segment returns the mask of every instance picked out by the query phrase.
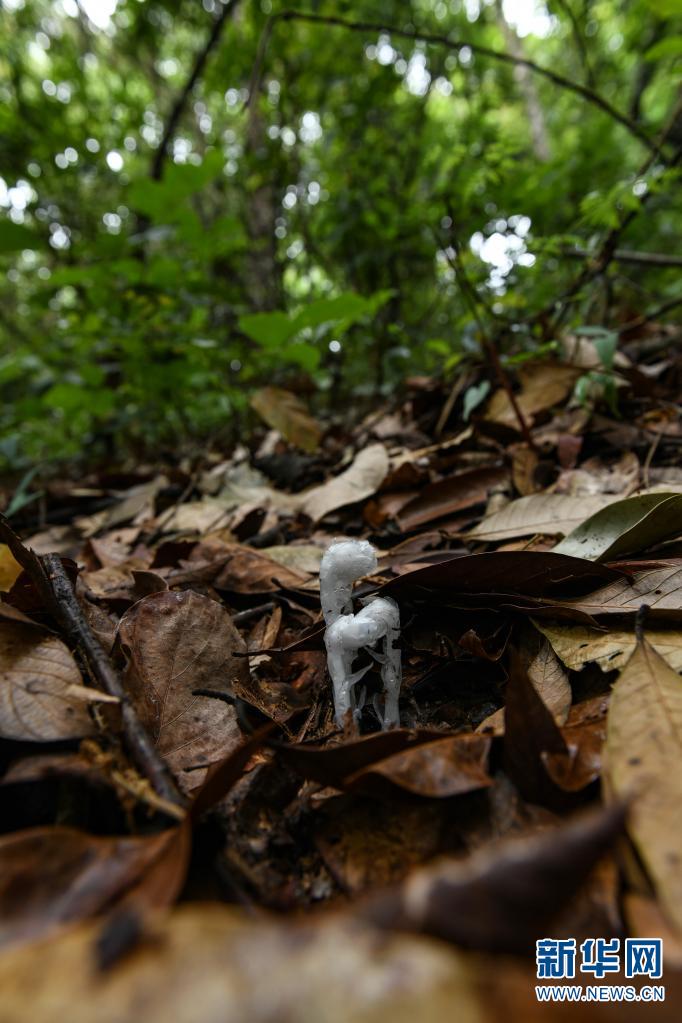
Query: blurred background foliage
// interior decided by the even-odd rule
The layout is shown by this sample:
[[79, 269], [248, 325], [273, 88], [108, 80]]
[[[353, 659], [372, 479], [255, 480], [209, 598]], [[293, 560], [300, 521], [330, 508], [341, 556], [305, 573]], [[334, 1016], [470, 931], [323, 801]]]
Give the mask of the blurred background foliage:
[[[286, 6], [276, 0], [5, 0], [0, 5], [0, 464], [20, 470], [33, 463], [179, 450], [188, 444], [228, 444], [249, 427], [249, 394], [268, 383], [305, 393], [318, 409], [346, 410], [391, 392], [408, 374], [456, 372], [459, 361], [480, 359], [481, 332], [490, 331], [503, 353], [544, 352], [558, 331], [586, 324], [614, 328], [679, 295], [679, 267], [611, 259], [604, 273], [588, 270], [613, 228], [628, 251], [679, 255], [682, 209], [677, 164], [682, 138], [682, 118], [676, 116], [682, 55], [682, 0], [336, 0], [299, 0], [299, 10], [322, 19], [274, 18]], [[561, 78], [559, 83], [522, 62], [535, 62]], [[423, 36], [448, 37], [450, 44], [424, 41]]]

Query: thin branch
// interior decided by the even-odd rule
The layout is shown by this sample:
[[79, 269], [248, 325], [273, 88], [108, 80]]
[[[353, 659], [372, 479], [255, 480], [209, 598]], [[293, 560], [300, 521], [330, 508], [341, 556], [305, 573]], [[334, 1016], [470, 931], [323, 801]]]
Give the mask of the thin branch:
[[587, 102], [601, 110], [624, 127], [650, 151], [657, 155], [658, 148], [645, 131], [634, 121], [587, 85], [572, 81], [559, 73], [532, 60], [501, 51], [467, 40], [456, 40], [447, 35], [401, 28], [381, 22], [351, 20], [340, 16], [316, 14], [294, 10], [284, 10], [271, 16], [266, 23], [260, 40], [252, 78], [250, 96], [255, 91], [261, 74], [266, 49], [275, 22], [298, 21], [343, 28], [349, 31], [364, 33], [384, 34], [417, 42], [443, 46], [452, 51], [458, 52], [465, 48], [478, 55], [517, 67], [524, 67], [548, 80], [557, 86], [578, 95]]
[[79, 650], [93, 677], [104, 691], [118, 700], [120, 704], [123, 730], [132, 760], [160, 797], [176, 808], [178, 818], [182, 817], [186, 801], [179, 791], [167, 766], [160, 756], [151, 738], [140, 721], [123, 686], [120, 675], [91, 630], [81, 610], [70, 580], [58, 555], [50, 554], [41, 557], [23, 544], [4, 516], [0, 514], [0, 536], [9, 548], [14, 558], [28, 574], [41, 597], [47, 610], [58, 623], [72, 644]]
[[214, 21], [209, 35], [203, 47], [197, 55], [191, 71], [169, 114], [159, 148], [156, 150], [151, 169], [151, 176], [153, 180], [161, 180], [170, 142], [175, 132], [193, 89], [202, 74], [208, 58], [220, 40], [224, 26], [240, 0], [228, 0]]
[[454, 272], [462, 294], [479, 329], [482, 345], [493, 369], [499, 385], [505, 392], [518, 423], [521, 434], [531, 450], [538, 450], [525, 417], [515, 395], [510, 381], [497, 352], [497, 339], [492, 339], [478, 310], [479, 302], [486, 311], [486, 306], [469, 279], [462, 262], [460, 244], [454, 229], [454, 217], [449, 213], [452, 224], [450, 230], [453, 257], [447, 249], [443, 250], [447, 260]]
[[651, 311], [625, 323], [619, 329], [620, 334], [640, 327], [646, 324], [656, 320], [661, 316], [677, 308], [682, 305], [682, 295], [681, 296], [668, 300]]
[[587, 83], [590, 87], [594, 87], [594, 75], [589, 61], [586, 44], [579, 25], [578, 20], [569, 3], [568, 0], [556, 0], [557, 5], [566, 15], [570, 23], [572, 32], [580, 57], [585, 73]]
[[[617, 262], [655, 266], [660, 267], [682, 267], [682, 256], [637, 251], [617, 248], [613, 250], [612, 261]], [[595, 255], [588, 250], [583, 248], [572, 248], [561, 251], [561, 255], [570, 258], [590, 261]]]
[[[598, 251], [588, 262], [559, 300], [560, 308], [553, 324], [554, 330], [558, 327], [570, 301], [588, 284], [598, 277], [604, 274], [609, 265], [615, 258], [616, 246], [623, 233], [644, 209], [653, 192], [649, 190], [640, 197], [637, 207], [629, 210], [621, 219], [617, 225], [608, 232]], [[659, 155], [663, 146], [675, 131], [679, 117], [682, 113], [682, 100], [678, 100], [666, 126], [660, 136], [657, 148]], [[672, 156], [667, 159], [660, 158], [667, 169], [675, 168], [682, 160], [682, 146], [678, 146]], [[643, 177], [651, 168], [658, 157], [653, 152], [640, 167], [636, 176]]]

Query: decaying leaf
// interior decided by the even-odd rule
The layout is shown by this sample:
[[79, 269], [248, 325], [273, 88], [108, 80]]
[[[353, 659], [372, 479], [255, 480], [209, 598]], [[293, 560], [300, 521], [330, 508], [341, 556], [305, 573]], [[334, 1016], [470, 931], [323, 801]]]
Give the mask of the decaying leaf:
[[[537, 621], [536, 626], [548, 639], [557, 655], [569, 669], [580, 671], [586, 664], [595, 662], [604, 672], [623, 668], [636, 646], [635, 631], [612, 629], [605, 632], [583, 626], [559, 625]], [[682, 632], [670, 630], [647, 630], [647, 641], [677, 671], [682, 671]]]
[[[532, 633], [526, 633], [522, 653], [527, 665], [528, 677], [543, 702], [552, 715], [557, 725], [562, 726], [567, 720], [572, 700], [572, 692], [567, 673], [557, 657], [550, 643], [545, 639], [536, 641]], [[501, 735], [504, 731], [504, 707], [500, 709], [482, 721], [476, 731], [491, 734]]]
[[592, 560], [614, 559], [628, 553], [644, 550], [650, 546], [682, 532], [682, 495], [663, 492], [642, 494], [617, 501], [590, 516], [561, 541], [553, 550], [560, 553]]
[[631, 579], [622, 577], [605, 586], [601, 587], [584, 597], [557, 601], [561, 605], [569, 606], [595, 618], [613, 615], [635, 615], [643, 604], [649, 607], [647, 620], [678, 622], [682, 620], [682, 561], [675, 559], [666, 559], [639, 571], [635, 570]]
[[608, 790], [615, 798], [632, 800], [628, 831], [655, 887], [664, 912], [678, 929], [682, 929], [682, 821], [680, 813], [682, 801], [682, 678], [644, 639], [637, 646], [613, 688], [609, 707], [606, 745]]
[[237, 680], [245, 681], [248, 674], [246, 647], [224, 607], [212, 600], [194, 593], [165, 591], [151, 595], [138, 602], [121, 620], [119, 638], [128, 659], [126, 683], [141, 719], [152, 734], [160, 752], [186, 788], [193, 789], [202, 781], [207, 766], [225, 757], [242, 740], [233, 707], [220, 700], [194, 695], [196, 689], [210, 689], [229, 692]]
[[462, 472], [424, 487], [420, 493], [401, 507], [397, 516], [400, 527], [404, 530], [412, 530], [424, 524], [461, 510], [485, 502], [491, 489], [507, 479], [507, 471], [500, 466], [487, 466]]
[[63, 642], [55, 636], [46, 635], [28, 625], [0, 621], [0, 737], [41, 742], [84, 737], [94, 733], [96, 729], [87, 707], [89, 696], [83, 694], [83, 679], [72, 655]]
[[[574, 367], [558, 363], [534, 363], [521, 369], [519, 375], [522, 389], [516, 396], [517, 403], [523, 414], [531, 419], [539, 412], [548, 409], [564, 400], [571, 391], [581, 372]], [[500, 388], [492, 395], [485, 414], [487, 419], [514, 427], [518, 427], [518, 419], [505, 390]]]
[[4, 544], [0, 544], [0, 591], [9, 591], [20, 574], [22, 570], [21, 566], [17, 563], [8, 547]]
[[350, 504], [356, 503], [373, 495], [379, 487], [388, 473], [389, 463], [387, 451], [383, 444], [373, 444], [359, 452], [350, 466], [344, 472], [302, 495], [301, 508], [315, 523], [331, 512]]
[[361, 909], [363, 915], [382, 926], [419, 930], [471, 948], [521, 953], [530, 951], [535, 940], [546, 935], [561, 909], [569, 903], [594, 866], [622, 832], [624, 824], [624, 809], [618, 805], [570, 819], [555, 829], [528, 837], [507, 840], [492, 849], [485, 849], [464, 861], [450, 860], [414, 872], [399, 892], [377, 895]]
[[53, 826], [22, 831], [0, 837], [0, 945], [5, 946], [34, 940], [66, 923], [86, 919], [100, 912], [125, 893], [137, 888], [140, 901], [145, 905], [159, 907], [173, 903], [184, 878], [188, 853], [179, 838], [181, 828], [143, 837], [96, 837], [71, 828]]
[[276, 921], [256, 921], [230, 906], [199, 904], [182, 907], [140, 934], [117, 964], [104, 973], [96, 970], [96, 952], [106, 935], [106, 925], [91, 922], [35, 949], [15, 949], [0, 958], [0, 981], [3, 991], [3, 1023], [52, 1023], [59, 1017], [74, 1023], [136, 1023], [143, 1013], [144, 1023], [245, 1023], [271, 1023], [285, 1019], [291, 1023], [381, 1023], [388, 1018], [394, 1023], [437, 1023], [450, 1017], [455, 1004], [459, 1023], [481, 1023], [480, 998], [472, 964], [463, 954], [442, 944], [409, 935], [385, 935], [364, 923], [343, 918], [321, 923], [282, 924]]
[[281, 434], [287, 441], [307, 452], [315, 452], [319, 446], [322, 430], [320, 426], [312, 417], [299, 397], [291, 392], [277, 387], [264, 387], [255, 392], [251, 398], [250, 404], [266, 423]]
[[344, 779], [341, 785], [346, 789], [374, 795], [382, 795], [397, 788], [422, 797], [445, 798], [487, 787], [492, 782], [486, 770], [491, 739], [482, 735], [464, 733], [422, 743], [375, 762]]

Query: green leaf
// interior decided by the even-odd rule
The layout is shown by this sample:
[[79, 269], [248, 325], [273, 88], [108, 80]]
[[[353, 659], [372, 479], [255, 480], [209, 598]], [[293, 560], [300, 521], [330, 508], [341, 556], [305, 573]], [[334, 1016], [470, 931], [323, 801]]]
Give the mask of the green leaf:
[[612, 559], [628, 553], [639, 552], [654, 544], [673, 537], [682, 532], [682, 495], [670, 492], [661, 492], [638, 495], [615, 502], [587, 519], [577, 527], [553, 548], [555, 552], [594, 561]]
[[0, 252], [9, 252], [20, 251], [26, 249], [33, 249], [42, 248], [44, 243], [35, 233], [24, 225], [18, 224], [3, 218], [0, 222]]
[[278, 348], [290, 340], [295, 330], [294, 324], [284, 312], [269, 312], [251, 314], [240, 317], [238, 323], [240, 330], [264, 347], [270, 349]]
[[463, 419], [467, 421], [472, 412], [481, 404], [488, 394], [491, 386], [489, 381], [485, 380], [478, 384], [469, 387], [465, 393], [463, 403]]
[[647, 50], [645, 54], [645, 60], [654, 61], [671, 57], [677, 57], [682, 55], [682, 35], [671, 35], [657, 43]]
[[661, 18], [682, 16], [682, 0], [648, 0], [649, 7]]

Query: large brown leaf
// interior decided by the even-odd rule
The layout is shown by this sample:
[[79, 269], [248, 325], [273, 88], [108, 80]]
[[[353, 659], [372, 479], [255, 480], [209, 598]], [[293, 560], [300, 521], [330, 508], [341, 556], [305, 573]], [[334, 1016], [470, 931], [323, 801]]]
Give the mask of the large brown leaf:
[[300, 495], [300, 506], [303, 512], [316, 522], [331, 512], [370, 497], [378, 490], [389, 470], [389, 460], [387, 451], [383, 444], [373, 444], [359, 452], [352, 463], [343, 473]]
[[499, 465], [495, 465], [466, 470], [424, 487], [418, 495], [408, 502], [400, 509], [397, 517], [401, 529], [409, 531], [434, 520], [486, 501], [490, 489], [508, 479], [508, 471]]
[[620, 574], [610, 568], [552, 552], [527, 551], [502, 551], [454, 557], [450, 560], [420, 568], [393, 579], [384, 586], [382, 590], [390, 592], [413, 589], [447, 591], [457, 594], [520, 594], [538, 597], [578, 584], [585, 590], [607, 581], [619, 578]]
[[312, 417], [299, 397], [291, 392], [277, 387], [263, 387], [253, 394], [250, 404], [266, 423], [280, 433], [287, 441], [307, 452], [315, 452], [319, 446], [322, 430], [320, 426]]
[[466, 733], [441, 738], [411, 747], [372, 764], [343, 780], [342, 788], [382, 797], [397, 789], [428, 798], [445, 798], [484, 788], [492, 783], [487, 771], [487, 763], [491, 740], [486, 736]]
[[595, 617], [610, 615], [634, 615], [644, 603], [649, 607], [648, 620], [652, 618], [677, 622], [682, 620], [682, 561], [670, 559], [636, 572], [631, 580], [622, 577], [580, 599], [566, 600], [559, 602]]
[[79, 738], [93, 734], [96, 730], [87, 708], [88, 691], [84, 689], [82, 677], [71, 653], [62, 641], [52, 635], [46, 635], [30, 625], [0, 621], [0, 736], [10, 739], [44, 741]]
[[645, 640], [639, 643], [612, 690], [607, 727], [607, 778], [609, 791], [619, 798], [633, 798], [628, 829], [656, 889], [664, 911], [678, 929], [682, 929], [682, 778], [680, 770], [682, 759], [682, 679]]
[[138, 904], [147, 907], [170, 905], [177, 895], [185, 876], [188, 848], [184, 826], [146, 837], [97, 837], [66, 827], [44, 827], [4, 836], [0, 839], [0, 946], [33, 940], [68, 922], [86, 919], [100, 912], [126, 893], [134, 893]]
[[569, 904], [595, 865], [622, 832], [625, 818], [622, 807], [615, 806], [571, 819], [557, 827], [526, 838], [508, 839], [492, 849], [486, 848], [464, 860], [446, 860], [413, 873], [400, 891], [376, 895], [360, 908], [363, 915], [380, 925], [390, 928], [416, 929], [469, 947], [504, 952], [529, 952], [536, 939], [552, 932], [552, 922], [565, 905]]
[[246, 646], [224, 607], [211, 599], [194, 593], [165, 591], [144, 598], [126, 613], [120, 624], [119, 637], [128, 660], [126, 684], [141, 719], [154, 738], [160, 752], [186, 789], [194, 789], [202, 780], [206, 771], [200, 770], [228, 755], [241, 739], [234, 708], [223, 701], [193, 694], [198, 688], [230, 692], [235, 682], [246, 683], [249, 669], [246, 657]]

